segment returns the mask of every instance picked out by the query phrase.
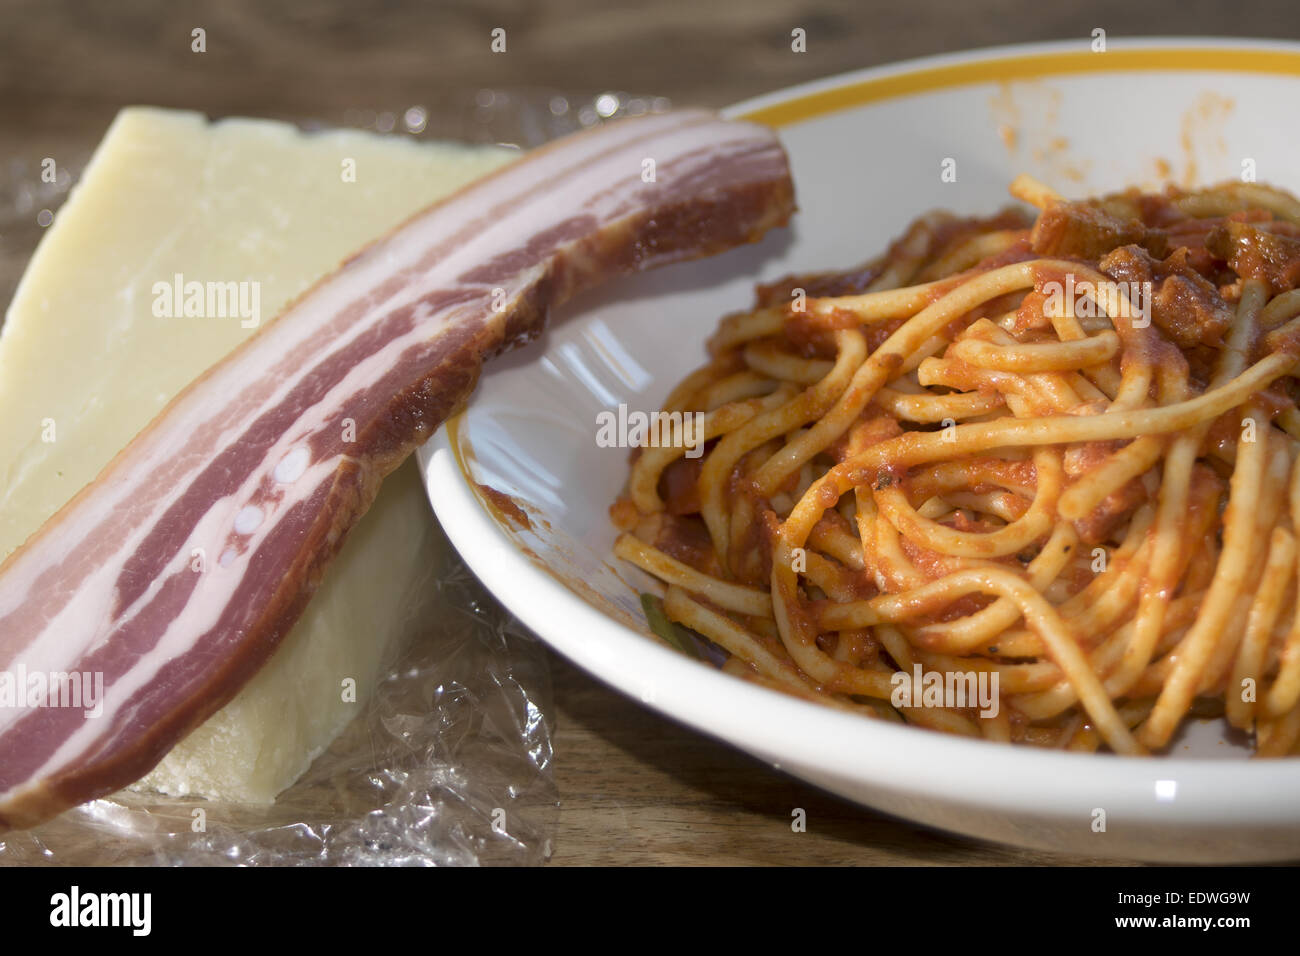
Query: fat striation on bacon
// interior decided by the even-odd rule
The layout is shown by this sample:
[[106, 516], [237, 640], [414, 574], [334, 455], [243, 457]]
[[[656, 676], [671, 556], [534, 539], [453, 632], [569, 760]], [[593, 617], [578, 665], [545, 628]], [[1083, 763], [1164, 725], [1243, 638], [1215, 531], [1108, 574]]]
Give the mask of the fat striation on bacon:
[[609, 276], [720, 252], [786, 223], [793, 209], [793, 189], [784, 152], [771, 130], [700, 111], [684, 111], [619, 122], [550, 144], [420, 214], [343, 265], [232, 354], [188, 387], [85, 488], [0, 567], [0, 672], [104, 675], [98, 717], [76, 707], [0, 707], [0, 829], [30, 826], [76, 804], [114, 791], [146, 774], [175, 743], [228, 701], [267, 659], [296, 620], [349, 529], [371, 504], [381, 482], [471, 393], [484, 360], [539, 333], [550, 307]]

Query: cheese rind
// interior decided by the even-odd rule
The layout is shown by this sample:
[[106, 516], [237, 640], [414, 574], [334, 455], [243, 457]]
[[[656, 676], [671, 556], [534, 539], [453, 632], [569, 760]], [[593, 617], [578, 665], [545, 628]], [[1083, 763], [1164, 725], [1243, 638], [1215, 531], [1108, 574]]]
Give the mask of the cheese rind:
[[[515, 157], [514, 151], [416, 142], [345, 131], [305, 135], [288, 125], [252, 119], [209, 123], [199, 114], [132, 107], [121, 112], [29, 264], [0, 333], [0, 556], [7, 555], [88, 482], [178, 391], [254, 332], [253, 311], [200, 307], [188, 316], [169, 289], [236, 289], [256, 308], [257, 325], [270, 321], [285, 305], [363, 245], [437, 199]], [[226, 707], [178, 745], [138, 787], [263, 803], [294, 781], [364, 705], [388, 651], [417, 625], [442, 548], [413, 462], [388, 480], [370, 513], [355, 528], [304, 614], [265, 668]]]

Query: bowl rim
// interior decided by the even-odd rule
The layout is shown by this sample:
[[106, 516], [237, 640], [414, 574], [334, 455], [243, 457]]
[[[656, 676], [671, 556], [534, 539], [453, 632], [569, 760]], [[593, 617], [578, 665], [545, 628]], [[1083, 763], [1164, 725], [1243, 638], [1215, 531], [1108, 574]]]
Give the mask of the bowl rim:
[[[419, 451], [430, 500], [442, 526], [470, 568], [513, 614], [552, 648], [595, 677], [666, 716], [805, 777], [811, 767], [824, 779], [850, 780], [876, 789], [952, 800], [958, 782], [961, 804], [1000, 813], [1078, 812], [1082, 821], [1104, 799], [1134, 820], [1167, 824], [1194, 821], [1215, 829], [1300, 820], [1300, 758], [1256, 760], [1156, 756], [1138, 757], [1039, 750], [953, 736], [904, 725], [868, 720], [737, 679], [652, 640], [595, 607], [530, 558], [504, 528], [476, 487], [468, 469], [461, 411]], [[1107, 53], [1092, 53], [1086, 40], [1009, 45], [915, 59], [830, 76], [749, 99], [722, 110], [724, 116], [785, 126], [881, 100], [1011, 78], [1125, 71], [1261, 73], [1300, 77], [1300, 42], [1196, 37], [1159, 37], [1107, 40]], [[1175, 781], [1177, 796], [1169, 798], [1169, 781]], [[782, 755], [798, 755], [783, 767]]]

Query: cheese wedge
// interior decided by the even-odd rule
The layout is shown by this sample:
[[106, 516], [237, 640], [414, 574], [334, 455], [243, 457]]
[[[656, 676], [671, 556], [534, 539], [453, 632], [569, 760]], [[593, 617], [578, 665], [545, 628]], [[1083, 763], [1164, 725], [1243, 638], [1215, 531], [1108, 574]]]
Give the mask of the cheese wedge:
[[[357, 249], [433, 201], [517, 156], [513, 150], [411, 141], [348, 131], [305, 134], [286, 124], [240, 118], [210, 123], [200, 114], [133, 107], [120, 113], [37, 250], [16, 292], [0, 336], [0, 557], [10, 553], [91, 479], [175, 394]], [[353, 532], [301, 619], [270, 661], [236, 698], [176, 747], [137, 788], [264, 804], [297, 779], [365, 704], [395, 646], [423, 624], [446, 542], [435, 526], [413, 461], [389, 479], [371, 510]]]

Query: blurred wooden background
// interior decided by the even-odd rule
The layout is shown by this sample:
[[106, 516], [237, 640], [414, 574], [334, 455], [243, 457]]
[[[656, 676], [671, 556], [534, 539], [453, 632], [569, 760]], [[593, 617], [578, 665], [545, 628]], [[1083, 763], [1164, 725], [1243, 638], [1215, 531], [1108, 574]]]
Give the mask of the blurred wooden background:
[[[359, 3], [336, 0], [284, 3], [239, 0], [74, 2], [70, 0], [0, 0], [0, 141], [38, 144], [103, 128], [122, 104], [143, 103], [203, 110], [211, 114], [310, 115], [418, 100], [433, 92], [498, 87], [542, 86], [589, 95], [609, 88], [666, 96], [680, 103], [719, 106], [794, 83], [915, 56], [1023, 41], [1088, 37], [1095, 26], [1115, 37], [1153, 34], [1300, 37], [1300, 15], [1293, 0], [1092, 0], [1086, 3], [1028, 0], [821, 0], [817, 2], [662, 0], [387, 0]], [[493, 54], [488, 33], [498, 26], [507, 30], [507, 52]], [[807, 54], [790, 52], [790, 31], [798, 26], [807, 32]], [[195, 26], [207, 30], [207, 53], [191, 53], [190, 34]]]
[[[1300, 38], [1300, 8], [1294, 0], [1237, 0], [1045, 2], [1041, 0], [931, 0], [707, 3], [700, 0], [585, 0], [440, 2], [319, 0], [294, 4], [244, 0], [71, 2], [67, 0], [0, 0], [0, 159], [87, 155], [121, 105], [140, 103], [198, 109], [215, 116], [237, 114], [342, 122], [350, 110], [398, 109], [430, 103], [430, 129], [439, 129], [438, 105], [471, 102], [476, 90], [542, 88], [584, 98], [608, 89], [670, 98], [677, 104], [719, 106], [798, 82], [915, 56], [1031, 40], [1087, 38], [1096, 26], [1114, 37], [1161, 34]], [[556, 713], [555, 766], [561, 802], [555, 863], [850, 863], [975, 864], [1092, 862], [985, 845], [933, 832], [846, 804], [625, 700], [552, 654]], [[2, 278], [15, 279], [27, 252], [7, 247]], [[807, 33], [807, 54], [790, 52], [790, 31], [799, 26]], [[800, 806], [808, 813], [808, 833], [791, 833], [791, 811]], [[490, 52], [490, 31], [506, 29], [506, 53]], [[191, 52], [191, 29], [206, 30], [206, 53]], [[0, 299], [6, 304], [13, 284], [0, 280]]]

